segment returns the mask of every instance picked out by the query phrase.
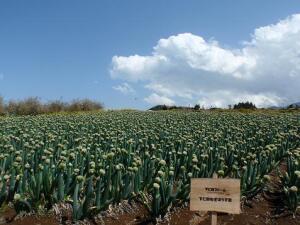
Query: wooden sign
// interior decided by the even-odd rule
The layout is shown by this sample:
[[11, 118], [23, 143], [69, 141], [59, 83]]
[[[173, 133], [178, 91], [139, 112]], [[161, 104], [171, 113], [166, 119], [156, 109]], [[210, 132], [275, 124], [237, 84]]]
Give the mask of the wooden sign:
[[240, 179], [227, 179], [205, 178], [192, 178], [191, 181], [190, 207], [190, 211], [206, 211], [221, 212], [233, 214], [240, 214]]

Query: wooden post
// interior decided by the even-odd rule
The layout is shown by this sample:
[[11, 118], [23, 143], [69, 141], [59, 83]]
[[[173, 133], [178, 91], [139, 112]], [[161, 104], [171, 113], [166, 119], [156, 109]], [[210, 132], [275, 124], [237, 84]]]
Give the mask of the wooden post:
[[217, 225], [217, 213], [216, 212], [212, 212], [211, 219], [211, 225]]
[[[217, 212], [212, 212], [211, 217], [211, 225], [217, 225]], [[213, 178], [217, 179], [218, 177], [217, 173], [213, 173]]]

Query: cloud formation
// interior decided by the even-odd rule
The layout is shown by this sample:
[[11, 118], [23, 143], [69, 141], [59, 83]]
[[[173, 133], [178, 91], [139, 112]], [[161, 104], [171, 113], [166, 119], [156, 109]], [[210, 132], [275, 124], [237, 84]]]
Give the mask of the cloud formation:
[[113, 86], [113, 89], [122, 93], [123, 94], [135, 93], [134, 89], [127, 83], [125, 81], [125, 83], [115, 86]]
[[300, 100], [300, 14], [295, 14], [275, 24], [255, 29], [249, 41], [243, 43], [242, 47], [238, 49], [225, 48], [215, 40], [206, 40], [200, 36], [189, 33], [184, 33], [159, 40], [151, 55], [145, 56], [136, 55], [128, 56], [114, 56], [112, 59], [111, 78], [120, 79], [130, 82], [141, 83], [147, 89], [154, 92], [144, 100], [153, 105], [160, 99], [165, 99], [160, 102], [176, 103], [172, 99], [196, 102], [206, 107], [214, 106], [223, 107], [241, 101], [253, 101], [258, 107], [286, 104]]
[[143, 99], [146, 101], [146, 102], [152, 105], [166, 105], [171, 106], [175, 104], [175, 102], [171, 99], [165, 96], [159, 96], [158, 94], [154, 93], [149, 96]]

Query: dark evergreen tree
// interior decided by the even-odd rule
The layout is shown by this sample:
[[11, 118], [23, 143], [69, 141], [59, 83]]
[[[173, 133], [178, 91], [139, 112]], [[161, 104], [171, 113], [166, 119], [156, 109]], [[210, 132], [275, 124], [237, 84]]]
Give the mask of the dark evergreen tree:
[[248, 102], [248, 101], [246, 102], [241, 102], [237, 104], [234, 105], [234, 109], [256, 109], [255, 103], [254, 105], [252, 102]]
[[199, 110], [200, 109], [200, 105], [198, 104], [197, 103], [194, 107], [194, 110]]

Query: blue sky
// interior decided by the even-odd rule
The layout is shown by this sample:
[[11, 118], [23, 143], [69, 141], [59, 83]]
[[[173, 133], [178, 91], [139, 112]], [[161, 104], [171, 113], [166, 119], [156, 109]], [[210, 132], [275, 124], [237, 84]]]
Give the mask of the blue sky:
[[[150, 96], [168, 99], [177, 104], [193, 104], [204, 101], [202, 96], [195, 94], [186, 98], [180, 95], [188, 93], [169, 93], [173, 90], [166, 84], [162, 83], [170, 92], [161, 93], [153, 88], [144, 88], [158, 83], [151, 78], [134, 80], [126, 78], [126, 73], [132, 76], [132, 71], [123, 70], [118, 67], [115, 71], [117, 75], [113, 77], [110, 71], [115, 64], [111, 59], [115, 56], [151, 56], [154, 48], [160, 39], [167, 39], [173, 35], [190, 33], [207, 41], [217, 40], [224, 49], [243, 49], [243, 41], [251, 41], [251, 36], [256, 28], [273, 24], [290, 16], [300, 12], [300, 1], [294, 1], [253, 0], [249, 1], [217, 0], [203, 1], [156, 0], [148, 1], [137, 0], [101, 1], [55, 0], [33, 1], [1, 0], [0, 5], [0, 93], [6, 100], [13, 99], [20, 99], [30, 96], [38, 96], [44, 101], [56, 99], [70, 100], [76, 98], [89, 98], [101, 101], [108, 108], [136, 108], [145, 109], [157, 101], [148, 101]], [[262, 90], [252, 93], [248, 96], [261, 96]], [[165, 76], [155, 68], [154, 73]], [[199, 88], [199, 92], [206, 92], [205, 88]], [[295, 100], [287, 96], [287, 100]], [[177, 77], [169, 78], [176, 81]], [[143, 69], [141, 73], [148, 73]], [[214, 91], [210, 96], [215, 96]]]

